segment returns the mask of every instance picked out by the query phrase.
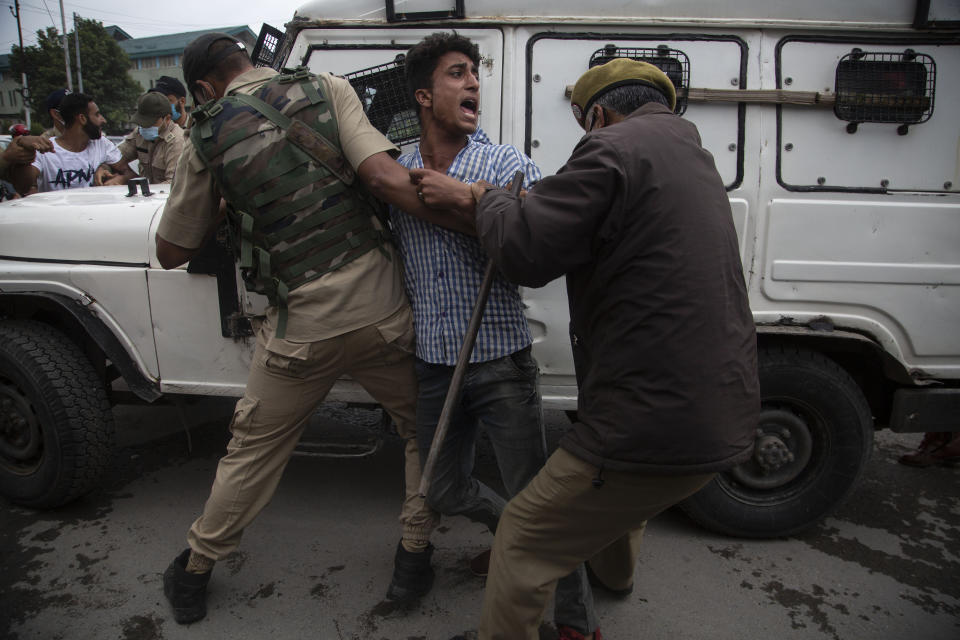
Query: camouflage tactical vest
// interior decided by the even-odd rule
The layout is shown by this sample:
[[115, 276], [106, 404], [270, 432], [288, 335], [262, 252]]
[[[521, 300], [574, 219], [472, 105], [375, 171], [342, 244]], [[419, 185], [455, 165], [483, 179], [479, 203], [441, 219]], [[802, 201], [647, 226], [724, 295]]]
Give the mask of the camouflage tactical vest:
[[191, 130], [191, 141], [214, 178], [228, 204], [241, 271], [248, 289], [265, 295], [279, 310], [277, 337], [285, 336], [287, 293], [385, 244], [388, 234], [373, 222], [379, 205], [355, 183], [356, 175], [340, 150], [337, 123], [317, 77], [303, 68], [276, 76], [251, 95], [228, 95], [195, 111], [195, 123]]

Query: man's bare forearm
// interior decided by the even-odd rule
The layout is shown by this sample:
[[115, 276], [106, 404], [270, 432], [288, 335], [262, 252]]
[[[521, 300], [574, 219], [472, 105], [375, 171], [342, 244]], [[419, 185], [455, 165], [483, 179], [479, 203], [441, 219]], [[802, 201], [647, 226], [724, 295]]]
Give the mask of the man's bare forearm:
[[188, 249], [167, 241], [158, 235], [156, 235], [156, 254], [159, 262], [162, 267], [167, 270], [176, 268], [189, 261], [192, 256], [199, 250], [197, 249]]
[[[388, 153], [381, 152], [366, 159], [358, 168], [358, 176], [376, 197], [391, 204], [409, 214], [442, 227], [471, 235], [477, 235], [472, 215], [467, 215], [459, 208], [442, 210], [429, 208], [418, 196], [417, 187], [411, 182], [409, 172], [398, 164]], [[448, 178], [449, 182], [443, 186], [451, 191], [450, 200], [460, 203], [469, 203], [472, 210], [473, 202], [469, 186], [452, 178]]]
[[120, 185], [125, 184], [131, 179], [137, 177], [126, 161], [124, 160], [114, 165], [110, 165], [110, 169], [116, 173], [114, 176], [108, 179], [103, 182], [104, 185]]
[[31, 165], [16, 164], [10, 168], [11, 182], [18, 193], [22, 195], [28, 195], [37, 192], [36, 184], [40, 171]]
[[221, 197], [217, 210], [212, 213], [212, 217], [203, 239], [197, 248], [191, 249], [175, 244], [164, 239], [157, 233], [155, 237], [157, 258], [163, 268], [168, 270], [176, 268], [189, 261], [203, 247], [212, 240], [220, 224], [226, 216], [227, 203]]

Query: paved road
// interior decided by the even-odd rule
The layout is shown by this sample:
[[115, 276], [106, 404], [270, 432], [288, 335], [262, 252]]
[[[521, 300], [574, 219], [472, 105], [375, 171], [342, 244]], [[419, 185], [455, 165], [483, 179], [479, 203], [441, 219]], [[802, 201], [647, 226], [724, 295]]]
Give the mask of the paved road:
[[[121, 446], [101, 489], [74, 504], [52, 512], [35, 512], [0, 503], [0, 639], [111, 639], [136, 640], [300, 638], [378, 640], [442, 639], [476, 625], [483, 583], [470, 574], [465, 561], [490, 543], [484, 529], [461, 518], [448, 518], [435, 535], [437, 583], [418, 607], [401, 612], [383, 601], [399, 530], [396, 520], [401, 492], [401, 453], [395, 440], [370, 458], [345, 460], [299, 458], [292, 460], [275, 500], [247, 532], [239, 552], [217, 566], [211, 585], [208, 619], [186, 628], [170, 620], [161, 592], [161, 571], [184, 545], [185, 531], [203, 503], [225, 441], [229, 402], [193, 407], [190, 448], [172, 407], [124, 408], [116, 410]], [[960, 632], [960, 469], [913, 470], [896, 464], [896, 457], [917, 443], [918, 435], [880, 434], [867, 475], [851, 499], [835, 515], [801, 537], [774, 541], [745, 541], [709, 534], [673, 510], [650, 524], [633, 594], [623, 601], [597, 597], [607, 640], [749, 640], [753, 639], [912, 640], [957, 640]], [[336, 431], [358, 421], [375, 424], [377, 415], [333, 407], [312, 428]], [[483, 449], [479, 471], [490, 480], [497, 472]], [[565, 422], [561, 413], [548, 415], [554, 440]]]

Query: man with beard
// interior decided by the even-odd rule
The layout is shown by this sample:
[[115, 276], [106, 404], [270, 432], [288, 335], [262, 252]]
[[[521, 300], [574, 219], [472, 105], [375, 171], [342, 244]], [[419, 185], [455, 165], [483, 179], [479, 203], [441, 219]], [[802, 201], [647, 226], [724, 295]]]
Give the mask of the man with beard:
[[107, 185], [124, 184], [135, 175], [122, 158], [117, 146], [102, 136], [102, 127], [106, 121], [92, 97], [81, 93], [72, 93], [65, 96], [59, 105], [59, 112], [64, 124], [64, 132], [51, 140], [54, 149], [50, 152], [39, 154], [31, 165], [21, 165], [14, 169], [13, 182], [19, 193], [27, 195], [40, 191], [49, 191], [93, 186], [97, 168], [104, 164], [108, 165], [115, 175], [102, 184]]

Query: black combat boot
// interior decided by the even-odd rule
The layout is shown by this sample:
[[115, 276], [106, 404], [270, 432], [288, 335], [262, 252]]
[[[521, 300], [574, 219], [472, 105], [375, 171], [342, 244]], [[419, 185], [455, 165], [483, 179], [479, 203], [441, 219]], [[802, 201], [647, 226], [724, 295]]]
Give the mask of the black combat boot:
[[415, 600], [427, 594], [432, 586], [435, 575], [430, 563], [431, 558], [434, 548], [431, 543], [423, 552], [410, 552], [405, 550], [401, 541], [397, 547], [395, 558], [395, 566], [393, 576], [386, 595], [388, 600], [403, 601]]
[[206, 616], [206, 590], [212, 571], [201, 574], [186, 572], [186, 567], [191, 551], [189, 547], [175, 558], [163, 574], [163, 585], [164, 593], [172, 607], [175, 621], [179, 624], [187, 624], [201, 620]]

